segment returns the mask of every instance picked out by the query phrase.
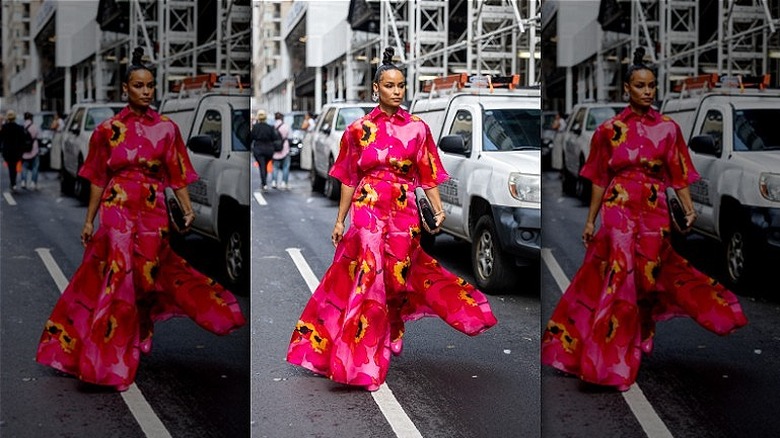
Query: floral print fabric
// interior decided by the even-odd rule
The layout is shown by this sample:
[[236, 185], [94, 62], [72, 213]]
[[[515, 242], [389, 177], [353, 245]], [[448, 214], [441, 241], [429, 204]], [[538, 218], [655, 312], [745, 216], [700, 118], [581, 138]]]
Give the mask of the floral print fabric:
[[287, 360], [338, 382], [375, 389], [385, 381], [393, 345], [397, 354], [404, 331], [404, 323], [427, 316], [438, 316], [457, 330], [470, 335], [479, 334], [497, 323], [485, 296], [464, 280], [445, 270], [419, 247], [420, 225], [414, 190], [417, 185], [430, 189], [447, 179], [427, 125], [402, 109], [389, 117], [378, 108], [348, 127], [341, 140], [339, 156], [330, 174], [355, 189], [351, 204], [350, 226], [336, 250], [333, 262], [306, 306], [292, 335]]
[[37, 361], [73, 375], [86, 382], [123, 388], [133, 383], [142, 350], [149, 352], [154, 322], [177, 316], [189, 316], [202, 327], [217, 334], [226, 334], [243, 325], [245, 320], [233, 295], [211, 279], [196, 271], [170, 248], [168, 237], [169, 226], [164, 193], [165, 186], [180, 188], [197, 179], [177, 126], [166, 117], [149, 110], [144, 116], [138, 116], [127, 107], [117, 115], [98, 126], [90, 140], [89, 153], [79, 175], [104, 188], [99, 207], [99, 227], [86, 248], [82, 263], [63, 292], [45, 326], [37, 352]]
[[651, 353], [655, 322], [678, 316], [689, 316], [707, 329], [721, 335], [725, 335], [746, 324], [746, 319], [734, 294], [693, 267], [672, 249], [670, 241], [670, 222], [666, 197], [666, 187], [683, 188], [698, 178], [679, 128], [672, 120], [651, 109], [644, 117], [627, 109], [601, 125], [593, 135], [590, 155], [580, 174], [605, 190], [601, 206], [601, 226], [588, 246], [583, 263], [555, 309], [543, 335], [542, 362], [588, 382], [626, 390], [636, 379], [642, 353]]

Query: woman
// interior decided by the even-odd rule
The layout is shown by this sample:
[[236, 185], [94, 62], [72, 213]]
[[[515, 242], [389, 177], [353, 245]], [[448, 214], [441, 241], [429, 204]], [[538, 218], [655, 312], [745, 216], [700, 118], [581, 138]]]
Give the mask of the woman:
[[[385, 381], [391, 354], [401, 354], [405, 322], [427, 316], [439, 316], [456, 329], [470, 335], [479, 334], [497, 323], [485, 296], [463, 280], [446, 271], [420, 248], [420, 222], [416, 206], [414, 188], [419, 185], [423, 188], [436, 213], [436, 233], [445, 218], [437, 186], [447, 179], [429, 129], [423, 121], [400, 108], [405, 89], [405, 76], [392, 62], [393, 49], [386, 49], [383, 61], [374, 78], [374, 97], [380, 104], [368, 114], [350, 125], [342, 136], [339, 155], [330, 174], [342, 182], [338, 214], [331, 238], [336, 250], [334, 260], [305, 308], [292, 336], [286, 359], [338, 382], [363, 387], [373, 392]], [[349, 230], [345, 232], [345, 220], [348, 210], [351, 218]]]
[[261, 191], [267, 191], [268, 163], [272, 161], [274, 153], [274, 143], [280, 140], [278, 133], [274, 128], [266, 123], [267, 119], [267, 113], [263, 110], [258, 110], [256, 117], [256, 121], [252, 128], [253, 150], [253, 154], [258, 164], [261, 180]]
[[[33, 116], [30, 112], [25, 112], [24, 117], [24, 128], [30, 135], [33, 140], [32, 148], [29, 152], [25, 152], [22, 157], [21, 187], [35, 190], [37, 185], [40, 160], [39, 151], [39, 144], [38, 137], [40, 132], [37, 126], [33, 122]], [[29, 186], [27, 185], [28, 174], [29, 172], [30, 180]]]
[[6, 120], [0, 131], [0, 142], [2, 145], [2, 155], [7, 165], [9, 175], [11, 192], [15, 192], [17, 188], [17, 177], [18, 165], [22, 158], [24, 151], [25, 134], [22, 126], [16, 123], [16, 113], [12, 110], [8, 110], [5, 118]]
[[[37, 354], [37, 361], [78, 377], [81, 381], [126, 390], [134, 380], [141, 352], [149, 354], [154, 322], [177, 316], [189, 316], [202, 327], [217, 334], [224, 335], [243, 325], [245, 320], [233, 296], [214, 281], [197, 272], [172, 250], [169, 243], [169, 221], [166, 211], [164, 189], [170, 186], [183, 207], [186, 229], [195, 219], [186, 186], [197, 179], [177, 126], [150, 108], [154, 93], [154, 77], [149, 68], [141, 64], [142, 49], [136, 49], [122, 87], [128, 98], [128, 105], [115, 116], [99, 125], [91, 136], [88, 156], [79, 174], [91, 182], [90, 200], [80, 238], [86, 249], [83, 260], [55, 307], [42, 335]], [[93, 221], [99, 210], [101, 227], [93, 233]]]
[[272, 187], [282, 189], [289, 189], [289, 173], [291, 161], [289, 137], [291, 133], [291, 129], [284, 121], [284, 117], [282, 113], [276, 111], [275, 116], [275, 128], [282, 140], [282, 150], [274, 152], [273, 157], [273, 172], [271, 173]]
[[[629, 97], [629, 106], [621, 113], [599, 126], [592, 138], [590, 156], [580, 172], [582, 176], [592, 181], [592, 196], [582, 239], [587, 248], [584, 261], [553, 313], [542, 339], [542, 363], [577, 376], [585, 382], [627, 390], [636, 379], [642, 353], [651, 353], [655, 322], [678, 316], [690, 316], [704, 327], [720, 335], [725, 335], [744, 325], [747, 321], [735, 296], [721, 285], [695, 269], [672, 249], [670, 238], [670, 220], [667, 204], [666, 187], [674, 189], [686, 213], [686, 224], [689, 228], [696, 218], [688, 186], [698, 178], [678, 125], [652, 108], [656, 90], [656, 79], [652, 70], [641, 62], [645, 50], [637, 49], [633, 64], [627, 73], [624, 88]], [[602, 226], [595, 232], [595, 218], [601, 209]]]

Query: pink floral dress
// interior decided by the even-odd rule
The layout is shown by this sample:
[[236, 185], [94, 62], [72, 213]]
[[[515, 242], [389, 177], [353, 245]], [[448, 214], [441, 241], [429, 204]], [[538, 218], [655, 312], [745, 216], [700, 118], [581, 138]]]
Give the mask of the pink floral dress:
[[484, 331], [497, 323], [485, 296], [462, 279], [446, 271], [420, 248], [420, 224], [415, 201], [414, 187], [432, 188], [447, 179], [428, 127], [422, 120], [401, 109], [389, 117], [378, 108], [349, 126], [342, 137], [339, 156], [330, 174], [355, 189], [350, 212], [350, 226], [336, 250], [333, 262], [305, 308], [292, 335], [287, 360], [338, 382], [374, 390], [385, 381], [392, 351], [399, 355], [405, 322], [428, 316], [438, 316], [457, 330], [472, 336]]
[[746, 324], [746, 319], [734, 294], [693, 267], [673, 250], [670, 241], [670, 222], [667, 204], [666, 188], [682, 189], [698, 178], [678, 125], [670, 119], [651, 109], [644, 117], [627, 108], [618, 115], [599, 126], [591, 141], [591, 152], [580, 174], [605, 190], [601, 206], [601, 225], [587, 249], [583, 263], [555, 309], [543, 335], [542, 356], [543, 363], [577, 376], [586, 382], [626, 389], [636, 380], [642, 353], [651, 353], [655, 322], [678, 316], [690, 316], [705, 328], [720, 335], [725, 335]]
[[88, 157], [79, 174], [96, 185], [104, 187], [99, 210], [99, 227], [85, 250], [83, 260], [55, 307], [45, 326], [37, 352], [37, 361], [77, 377], [86, 382], [124, 389], [134, 381], [141, 352], [149, 353], [154, 322], [176, 316], [189, 316], [204, 329], [223, 335], [243, 325], [245, 320], [233, 295], [211, 279], [196, 271], [169, 246], [169, 223], [165, 203], [164, 189], [168, 186], [178, 189], [197, 179], [177, 126], [166, 117], [149, 110], [141, 117], [126, 107], [117, 115], [99, 125], [91, 137]]

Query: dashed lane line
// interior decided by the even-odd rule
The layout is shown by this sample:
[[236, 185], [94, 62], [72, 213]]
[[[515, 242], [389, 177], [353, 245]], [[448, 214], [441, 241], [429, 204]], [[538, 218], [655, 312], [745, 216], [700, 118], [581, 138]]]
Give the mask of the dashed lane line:
[[3, 195], [7, 203], [11, 206], [15, 206], [18, 204], [17, 203], [11, 193], [6, 191], [7, 192], [3, 192]]
[[[383, 383], [377, 391], [371, 392], [373, 398], [398, 438], [422, 438], [421, 434], [398, 401], [386, 383]], [[288, 248], [287, 251], [306, 282], [312, 294], [320, 282], [313, 272], [298, 248]]]
[[[650, 438], [673, 438], [673, 436], [651, 404], [644, 395], [638, 384], [634, 383], [627, 391], [621, 393], [624, 399], [647, 436]], [[555, 280], [561, 293], [568, 288], [570, 281], [548, 247], [541, 250], [541, 256], [551, 274]]]
[[256, 201], [257, 201], [259, 205], [263, 206], [267, 205], [267, 202], [260, 191], [254, 191], [253, 194]]
[[[127, 391], [120, 393], [123, 399], [147, 438], [170, 438], [172, 437], [162, 422], [157, 416], [135, 383], [132, 383]], [[62, 293], [68, 284], [68, 280], [52, 256], [48, 248], [37, 248], [36, 251], [39, 255], [61, 293]]]

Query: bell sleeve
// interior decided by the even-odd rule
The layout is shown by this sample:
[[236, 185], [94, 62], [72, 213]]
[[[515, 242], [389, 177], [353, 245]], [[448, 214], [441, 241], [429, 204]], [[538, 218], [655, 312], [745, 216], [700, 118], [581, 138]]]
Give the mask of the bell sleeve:
[[607, 187], [613, 175], [609, 168], [610, 151], [611, 145], [605, 125], [600, 125], [592, 136], [590, 144], [590, 151], [587, 159], [580, 172], [580, 176], [589, 180], [595, 185], [602, 187]]
[[679, 126], [675, 122], [674, 138], [671, 139], [671, 145], [666, 155], [666, 164], [669, 177], [669, 183], [672, 188], [676, 190], [686, 187], [692, 183], [699, 179], [700, 175], [695, 169], [688, 149]]
[[103, 123], [96, 128], [90, 137], [87, 157], [78, 173], [79, 176], [100, 187], [104, 187], [109, 183], [108, 168], [108, 162], [110, 155], [110, 148], [108, 135], [110, 128], [107, 123]]
[[165, 165], [168, 176], [168, 182], [170, 187], [175, 190], [180, 189], [197, 180], [198, 176], [192, 165], [178, 126], [174, 122], [169, 122], [173, 127], [173, 137], [172, 141], [165, 156]]
[[419, 177], [418, 181], [421, 188], [428, 189], [435, 187], [447, 180], [449, 176], [442, 163], [435, 143], [432, 136], [429, 126], [422, 121], [424, 128], [424, 136], [421, 147], [419, 147], [416, 157], [416, 166], [418, 170]]
[[360, 158], [360, 150], [355, 138], [356, 128], [354, 124], [348, 127], [343, 134], [340, 143], [338, 156], [329, 174], [331, 176], [337, 179], [349, 187], [356, 187], [360, 181], [358, 162]]

